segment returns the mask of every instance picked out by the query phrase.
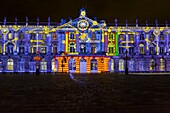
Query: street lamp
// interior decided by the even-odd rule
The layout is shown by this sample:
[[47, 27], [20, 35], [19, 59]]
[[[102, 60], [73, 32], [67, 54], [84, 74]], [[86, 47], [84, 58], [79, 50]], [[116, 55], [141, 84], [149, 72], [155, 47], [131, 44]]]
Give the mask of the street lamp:
[[126, 53], [125, 59], [126, 63], [125, 64], [125, 75], [128, 75], [128, 64], [127, 60], [129, 60], [128, 55], [127, 57], [128, 50], [126, 48], [126, 52], [125, 55]]

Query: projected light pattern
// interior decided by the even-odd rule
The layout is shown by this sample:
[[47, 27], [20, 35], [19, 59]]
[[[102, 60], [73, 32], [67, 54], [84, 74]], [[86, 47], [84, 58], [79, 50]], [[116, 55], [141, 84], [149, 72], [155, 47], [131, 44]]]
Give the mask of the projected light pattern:
[[131, 72], [170, 72], [170, 39], [169, 33], [170, 31], [168, 25], [164, 27], [158, 27], [158, 25], [151, 27], [140, 27], [137, 22], [135, 26], [128, 26], [127, 22], [125, 26], [118, 26], [117, 19], [115, 19], [115, 26], [108, 26], [104, 20], [99, 21], [88, 18], [85, 9], [81, 9], [79, 17], [75, 19], [71, 20], [67, 22], [63, 19], [59, 25], [50, 25], [50, 17], [48, 20], [48, 24], [44, 26], [40, 24], [39, 19], [37, 19], [37, 25], [29, 25], [27, 17], [26, 20], [26, 25], [7, 25], [5, 18], [4, 21], [4, 25], [0, 25], [0, 72], [35, 72], [37, 68], [42, 72], [54, 72], [87, 73], [116, 72], [125, 72], [126, 63], [130, 73]]

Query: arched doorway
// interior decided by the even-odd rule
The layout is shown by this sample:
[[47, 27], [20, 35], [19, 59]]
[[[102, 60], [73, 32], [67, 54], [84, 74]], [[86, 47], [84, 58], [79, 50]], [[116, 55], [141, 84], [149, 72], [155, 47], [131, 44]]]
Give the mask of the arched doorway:
[[43, 71], [47, 71], [47, 63], [45, 59], [46, 58], [43, 58], [40, 64], [42, 65], [40, 65], [41, 69], [40, 67], [41, 71], [45, 72]]
[[110, 59], [108, 63], [108, 68], [110, 72], [113, 72], [114, 70], [114, 60], [112, 59]]
[[80, 58], [80, 73], [86, 73], [87, 69], [87, 64], [86, 60], [82, 58], [81, 60]]
[[57, 61], [54, 57], [54, 59], [52, 59], [51, 64], [52, 72], [58, 72], [58, 59]]
[[7, 60], [7, 70], [12, 71], [14, 70], [14, 63], [12, 58], [11, 58]]
[[76, 71], [76, 62], [74, 58], [71, 58], [69, 61], [69, 72], [75, 73]]
[[91, 72], [94, 73], [92, 72], [97, 73], [98, 71], [98, 63], [96, 59], [91, 59]]

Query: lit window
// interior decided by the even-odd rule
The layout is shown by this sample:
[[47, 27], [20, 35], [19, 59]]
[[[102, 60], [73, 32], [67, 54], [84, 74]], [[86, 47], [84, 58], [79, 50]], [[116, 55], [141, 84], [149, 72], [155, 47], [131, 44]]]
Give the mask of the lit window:
[[46, 53], [46, 47], [41, 47], [41, 53]]
[[98, 66], [97, 65], [97, 60], [96, 59], [92, 59], [91, 62], [91, 70], [97, 70]]
[[165, 37], [163, 33], [161, 33], [160, 36], [160, 40], [163, 41], [164, 41], [164, 37]]
[[52, 71], [56, 72], [57, 70], [58, 72], [58, 61], [54, 59], [52, 59], [51, 63], [52, 67]]
[[120, 40], [124, 40], [124, 34], [120, 34], [119, 36]]
[[130, 41], [134, 41], [134, 35], [132, 34], [130, 34]]
[[2, 54], [2, 45], [0, 43], [0, 54]]
[[8, 68], [6, 69], [10, 70], [14, 70], [14, 64], [13, 59], [8, 59], [7, 64], [7, 65]]
[[124, 69], [124, 61], [125, 60], [121, 59], [119, 61], [119, 71], [123, 71]]
[[41, 65], [41, 70], [45, 71], [46, 69], [47, 71], [47, 63], [44, 58], [43, 60], [42, 58]]
[[115, 48], [113, 47], [109, 47], [109, 51], [107, 52], [112, 53], [116, 52], [115, 51]]
[[43, 33], [42, 35], [42, 39], [45, 40], [46, 38], [46, 34]]
[[155, 65], [155, 61], [156, 60], [152, 59], [150, 61], [150, 70], [155, 70], [156, 64]]
[[24, 39], [24, 33], [23, 35], [22, 30], [19, 34], [19, 38], [22, 39]]
[[163, 71], [164, 71], [165, 67], [165, 63], [164, 59], [160, 59], [160, 70]]
[[155, 38], [155, 35], [154, 34], [150, 34], [150, 39], [152, 42]]
[[144, 46], [145, 45], [141, 44], [139, 46], [139, 52], [140, 54], [144, 54]]
[[52, 39], [55, 40], [57, 39], [57, 37], [56, 33], [53, 33], [52, 35]]
[[110, 41], [111, 40], [114, 40], [114, 34], [113, 33], [109, 33], [108, 37]]

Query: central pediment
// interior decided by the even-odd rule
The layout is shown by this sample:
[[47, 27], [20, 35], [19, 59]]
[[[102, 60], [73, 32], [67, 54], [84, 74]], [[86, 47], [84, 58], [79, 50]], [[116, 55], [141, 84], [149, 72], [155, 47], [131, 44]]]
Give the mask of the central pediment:
[[74, 28], [80, 31], [85, 31], [89, 29], [96, 28], [104, 28], [106, 26], [105, 22], [99, 23], [95, 20], [93, 20], [87, 17], [86, 15], [86, 11], [85, 9], [81, 9], [80, 12], [80, 14], [78, 18], [71, 20], [70, 21], [60, 25], [60, 26], [57, 27], [62, 29], [63, 28]]

